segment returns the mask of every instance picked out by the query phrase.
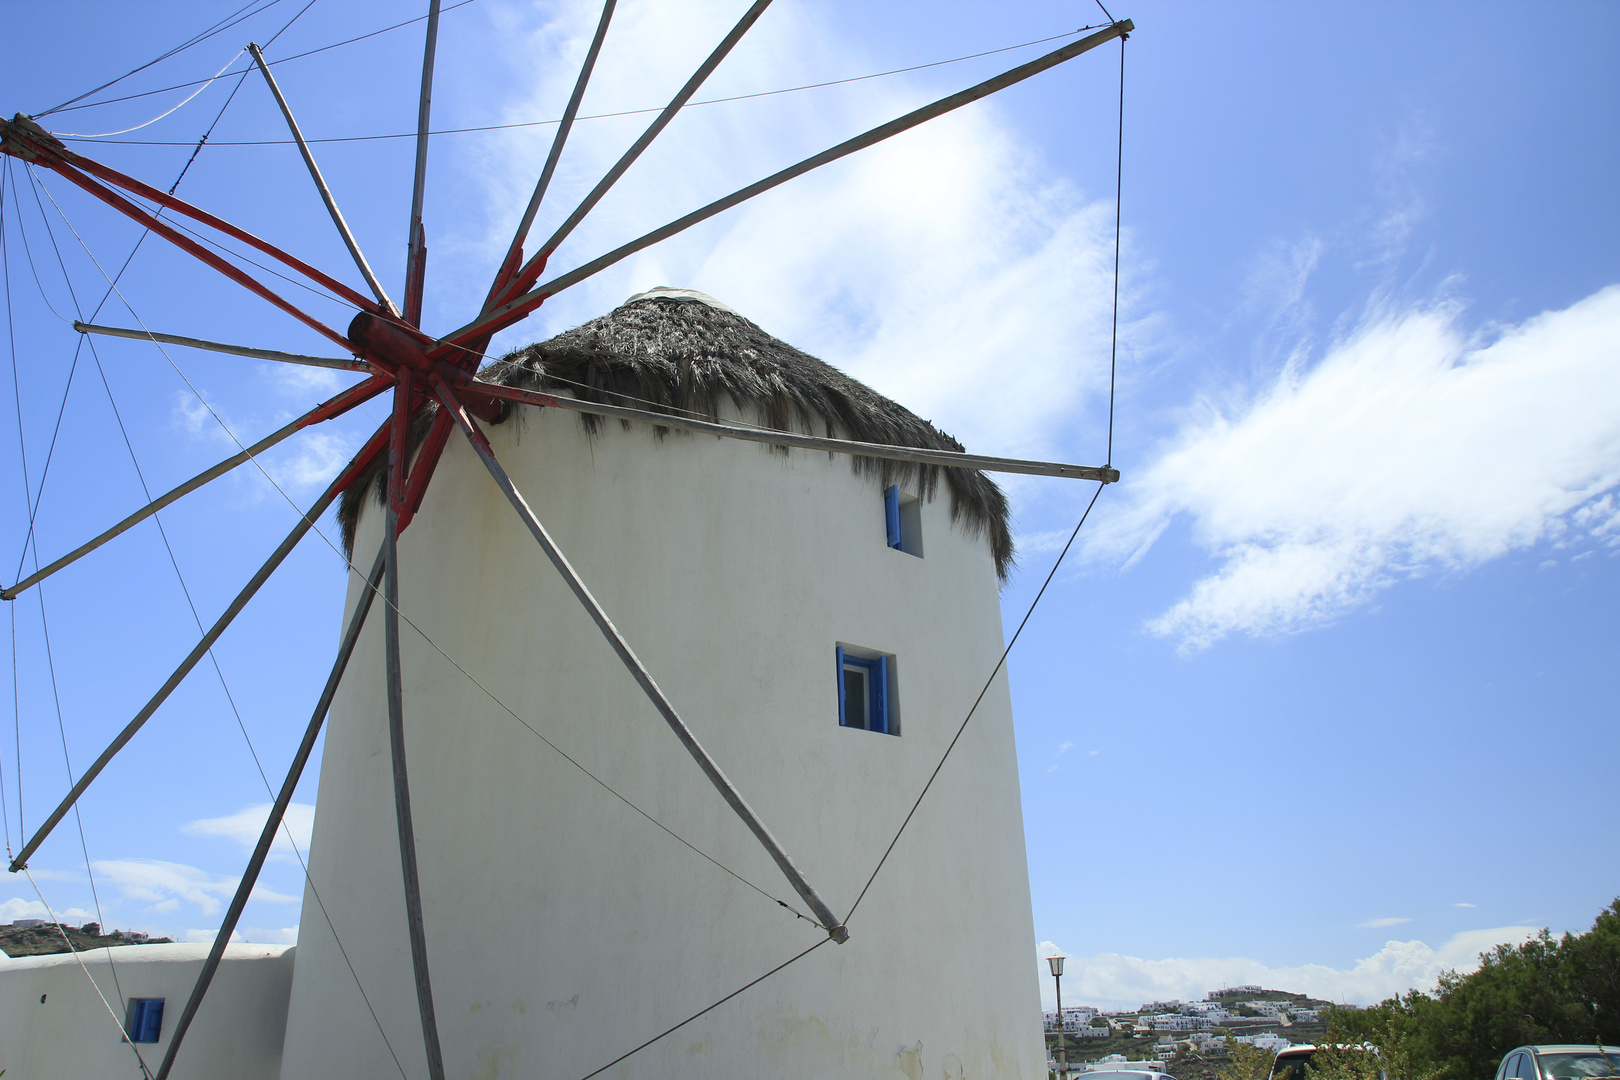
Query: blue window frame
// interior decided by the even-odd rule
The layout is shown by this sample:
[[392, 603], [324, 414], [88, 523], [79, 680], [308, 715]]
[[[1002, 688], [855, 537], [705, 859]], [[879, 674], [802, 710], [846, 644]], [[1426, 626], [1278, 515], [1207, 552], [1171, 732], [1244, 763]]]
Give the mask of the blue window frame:
[[892, 658], [881, 654], [857, 655], [840, 645], [836, 647], [836, 660], [840, 726], [893, 735], [899, 735], [898, 711], [894, 706]]
[[902, 526], [899, 489], [897, 485], [890, 485], [884, 492], [887, 543], [888, 547], [898, 550], [903, 550]]
[[923, 554], [920, 503], [918, 497], [902, 492], [897, 485], [891, 485], [884, 489], [884, 499], [886, 542], [888, 547], [920, 558]]
[[125, 1029], [126, 1040], [135, 1043], [157, 1043], [161, 1037], [162, 1023], [165, 999], [161, 998], [129, 998]]

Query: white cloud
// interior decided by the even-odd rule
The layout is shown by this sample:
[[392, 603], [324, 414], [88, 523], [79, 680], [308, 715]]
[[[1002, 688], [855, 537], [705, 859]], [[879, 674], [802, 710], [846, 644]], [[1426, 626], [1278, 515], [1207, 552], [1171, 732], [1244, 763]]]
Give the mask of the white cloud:
[[[19, 919], [51, 919], [51, 914], [46, 905], [38, 900], [29, 900], [21, 898], [13, 898], [0, 903], [0, 922], [13, 922]], [[93, 918], [93, 913], [76, 907], [56, 910], [56, 915], [64, 920], [76, 920], [71, 925], [76, 925], [84, 919]]]
[[[1314, 963], [1295, 967], [1273, 967], [1248, 958], [1172, 958], [1156, 961], [1113, 953], [1086, 957], [1069, 956], [1064, 973], [1065, 1001], [1123, 1009], [1158, 1000], [1203, 998], [1210, 990], [1229, 985], [1256, 984], [1333, 1001], [1366, 1005], [1410, 989], [1432, 989], [1439, 975], [1446, 970], [1470, 971], [1477, 967], [1479, 954], [1502, 943], [1522, 943], [1537, 933], [1535, 928], [1516, 926], [1461, 932], [1436, 949], [1421, 941], [1388, 941], [1381, 949], [1344, 970]], [[1045, 1008], [1054, 1007], [1052, 981], [1043, 958], [1062, 951], [1051, 941], [1040, 943], [1037, 960]]]
[[[241, 927], [233, 932], [230, 939], [231, 943], [256, 943], [296, 945], [299, 926], [272, 928]], [[189, 929], [183, 932], [181, 939], [186, 942], [211, 944], [215, 940], [219, 927], [209, 929]]]
[[1452, 905], [1458, 908], [1471, 909], [1476, 908], [1476, 904], [1465, 902], [1458, 902]]
[[1227, 412], [1212, 406], [1186, 424], [1157, 460], [1130, 482], [1135, 502], [1089, 540], [1091, 557], [1138, 558], [1179, 514], [1191, 519], [1193, 537], [1222, 564], [1148, 627], [1197, 650], [1234, 633], [1264, 634], [1306, 628], [1334, 618], [1397, 581], [1435, 572], [1457, 572], [1544, 541], [1561, 548], [1620, 547], [1620, 510], [1612, 491], [1620, 479], [1620, 367], [1620, 287], [1608, 287], [1563, 310], [1543, 313], [1484, 342], [1465, 338], [1457, 306], [1433, 305], [1375, 315], [1304, 373], [1293, 365], [1250, 405]]
[[[182, 901], [195, 904], [204, 915], [216, 915], [221, 907], [221, 901], [234, 893], [240, 878], [217, 876], [184, 864], [148, 859], [118, 859], [93, 862], [94, 870], [100, 877], [118, 888], [122, 898], [148, 904], [153, 911], [165, 913], [177, 910]], [[296, 904], [300, 898], [275, 892], [261, 885], [254, 888], [251, 899], [264, 902]]]
[[[272, 807], [269, 803], [250, 806], [227, 816], [193, 821], [182, 826], [181, 832], [190, 835], [223, 837], [250, 849], [256, 844]], [[289, 830], [300, 851], [308, 851], [316, 808], [310, 804], [291, 802], [288, 807], [271, 848], [272, 856], [292, 857], [293, 852], [288, 840]]]
[[291, 489], [305, 489], [328, 484], [358, 450], [363, 436], [328, 430], [307, 430], [294, 437], [296, 454], [280, 457], [269, 468], [280, 487]]
[[1412, 918], [1400, 917], [1383, 917], [1373, 919], [1357, 925], [1362, 928], [1381, 929], [1412, 922]]
[[[773, 333], [852, 373], [983, 452], [1050, 456], [1055, 435], [1105, 382], [1112, 267], [1112, 203], [1089, 200], [1054, 177], [1004, 123], [996, 103], [980, 103], [785, 186], [676, 239], [667, 241], [551, 301], [542, 317], [553, 331], [603, 313], [635, 291], [667, 283], [713, 293]], [[989, 73], [962, 68], [927, 84], [902, 78], [754, 103], [688, 110], [635, 166], [553, 262], [561, 271], [789, 163]], [[735, 4], [638, 7], [616, 23], [592, 83], [586, 112], [644, 106], [675, 87], [731, 24]], [[766, 15], [705, 87], [704, 94], [755, 90], [874, 69], [857, 43], [836, 41], [808, 7], [777, 5]], [[506, 136], [487, 150], [487, 198], [499, 208], [480, 259], [493, 265], [549, 146], [550, 128], [526, 142]], [[647, 122], [642, 118], [580, 125], [572, 139], [536, 233], [581, 196]], [[538, 29], [512, 28], [511, 43], [529, 56], [578, 57], [593, 27], [596, 10], [583, 4]], [[537, 80], [508, 110], [512, 119], [556, 114], [574, 76], [570, 60], [517, 65]], [[507, 346], [532, 339], [547, 328], [528, 324], [502, 338]]]

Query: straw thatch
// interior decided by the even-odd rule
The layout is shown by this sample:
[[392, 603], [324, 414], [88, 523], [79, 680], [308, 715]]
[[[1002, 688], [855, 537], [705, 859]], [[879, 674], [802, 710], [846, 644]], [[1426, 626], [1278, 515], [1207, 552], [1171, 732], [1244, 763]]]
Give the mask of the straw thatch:
[[[545, 391], [566, 390], [583, 400], [718, 419], [727, 399], [747, 418], [773, 428], [875, 443], [963, 451], [957, 440], [830, 365], [771, 336], [755, 324], [711, 298], [685, 290], [661, 289], [635, 296], [612, 312], [543, 342], [512, 352], [479, 373], [482, 380]], [[1005, 496], [993, 481], [975, 470], [852, 457], [852, 469], [881, 487], [898, 482], [928, 501], [935, 497], [942, 479], [950, 495], [952, 522], [987, 541], [999, 576], [1005, 579], [1014, 558]], [[382, 497], [381, 476], [374, 474], [360, 478], [343, 497], [339, 512], [346, 542], [351, 544], [362, 493], [369, 488]], [[602, 429], [603, 418], [579, 414], [586, 430], [594, 434]]]

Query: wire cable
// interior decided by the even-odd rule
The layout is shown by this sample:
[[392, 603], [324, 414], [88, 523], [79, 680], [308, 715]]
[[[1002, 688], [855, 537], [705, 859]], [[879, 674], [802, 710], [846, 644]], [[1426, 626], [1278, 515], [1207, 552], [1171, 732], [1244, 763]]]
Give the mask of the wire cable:
[[135, 125], [118, 130], [108, 132], [91, 134], [81, 133], [64, 133], [80, 139], [94, 139], [123, 134], [147, 127], [167, 117], [194, 99], [216, 81], [225, 75], [227, 69], [246, 51], [245, 46], [221, 67], [216, 74], [201, 84], [196, 90], [166, 111], [151, 119]]
[[[268, 62], [266, 66], [273, 66], [338, 48], [425, 20], [429, 17], [424, 15], [347, 39]], [[77, 105], [57, 107], [35, 117], [56, 113], [96, 107], [151, 96], [197, 85], [207, 80], [193, 80], [148, 91]], [[460, 0], [460, 2], [441, 8], [441, 15], [474, 2], [476, 0]], [[243, 73], [251, 71], [250, 66]], [[281, 36], [279, 30], [276, 37]]]
[[122, 1021], [107, 999], [100, 986], [84, 964], [79, 950], [75, 949], [63, 925], [27, 868], [22, 869], [50, 918], [79, 967], [91, 984], [120, 1033], [121, 1040], [129, 1045], [137, 1060], [143, 1076], [149, 1080], [152, 1075], [134, 1042], [129, 1038]]
[[[11, 368], [19, 445], [20, 460], [24, 483], [24, 499], [28, 500], [30, 493], [20, 394], [20, 379], [17, 358], [13, 307], [9, 273], [9, 249], [5, 224], [6, 192], [15, 188], [2, 180], [10, 178], [9, 161], [6, 178], [0, 178], [0, 274], [3, 278]], [[14, 713], [14, 732], [20, 841], [26, 839], [23, 815], [20, 735], [20, 671], [16, 614], [16, 604], [11, 604], [10, 611], [11, 648]], [[5, 813], [7, 857], [13, 855], [9, 825], [9, 809]], [[0, 764], [0, 806], [4, 806], [3, 781], [3, 764]]]
[[590, 1080], [668, 1035], [705, 1015], [803, 958], [829, 942], [831, 938], [823, 938], [814, 944], [724, 997], [593, 1071], [583, 1076], [579, 1080]]
[[1018, 640], [1106, 485], [1100, 482], [1091, 499], [1026, 612], [941, 758], [928, 779], [845, 918], [846, 926], [859, 906], [923, 801], [1006, 661], [1011, 650]]
[[[1100, 483], [1000, 657], [995, 667], [914, 803], [845, 918], [846, 925], [880, 872], [934, 782], [1033, 614], [1096, 503], [1105, 485]], [[1124, 104], [1124, 37], [1121, 41], [1119, 112], [1116, 171], [1116, 219], [1113, 290], [1113, 306], [1108, 409], [1107, 460], [1111, 462], [1115, 400], [1120, 250], [1120, 208], [1121, 202]]]
[[1123, 136], [1125, 73], [1125, 43], [1128, 35], [1121, 35], [1120, 42], [1119, 113], [1116, 158], [1116, 207], [1110, 361], [1109, 399], [1106, 455], [1105, 466], [1111, 466], [1115, 404], [1115, 391], [1118, 333], [1122, 189]]
[[138, 66], [110, 81], [35, 115], [36, 119], [65, 109], [84, 99], [180, 53], [281, 2], [281, 0], [271, 0], [257, 11], [241, 15], [258, 0], [250, 0], [250, 2], [212, 26], [178, 46], [169, 50], [153, 60]]
[[[24, 501], [28, 511], [29, 528], [24, 543], [22, 558], [33, 552], [36, 571], [39, 561], [33, 525], [37, 503], [30, 505], [30, 491], [20, 398], [20, 382], [17, 371], [14, 331], [14, 315], [11, 308], [8, 267], [6, 277], [8, 326], [11, 330], [11, 351], [13, 371], [14, 395], [18, 418], [19, 460], [23, 478]], [[65, 731], [65, 723], [50, 637], [44, 591], [37, 595], [46, 662], [69, 786], [75, 780]], [[74, 808], [76, 828], [99, 925], [105, 922], [80, 810], [77, 804]], [[22, 793], [20, 735], [20, 670], [17, 663], [15, 607], [12, 619], [13, 643], [13, 676], [16, 717], [17, 758], [20, 826], [22, 822]], [[116, 967], [108, 947], [108, 966], [121, 999], [122, 994]], [[66, 403], [66, 388], [62, 406], [58, 416], [58, 426]]]
[[[874, 73], [774, 90], [692, 101], [682, 108], [737, 102], [855, 83], [958, 63], [1063, 39], [1099, 27], [1085, 26], [1076, 30], [977, 53]], [[430, 135], [460, 134], [551, 126], [561, 121], [547, 120], [441, 129], [430, 131]], [[415, 131], [391, 134], [339, 137], [305, 138], [307, 143], [342, 143], [417, 138]], [[579, 116], [578, 121], [620, 118], [663, 112], [662, 106]], [[257, 146], [294, 144], [292, 139], [220, 141], [215, 146]], [[172, 142], [137, 140], [107, 140], [111, 143], [127, 145], [178, 145]]]

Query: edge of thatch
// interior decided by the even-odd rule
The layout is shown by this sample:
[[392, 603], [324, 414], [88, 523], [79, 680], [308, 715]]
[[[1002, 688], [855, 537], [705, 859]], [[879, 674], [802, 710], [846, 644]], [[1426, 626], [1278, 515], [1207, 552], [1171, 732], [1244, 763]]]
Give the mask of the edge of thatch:
[[[724, 401], [768, 427], [858, 441], [962, 452], [962, 445], [946, 433], [829, 364], [769, 335], [752, 321], [700, 293], [666, 289], [640, 294], [607, 314], [541, 342], [511, 352], [480, 371], [480, 380], [542, 391], [565, 390], [581, 400], [720, 420]], [[1005, 581], [1015, 558], [1005, 494], [980, 471], [854, 456], [851, 469], [882, 487], [899, 482], [931, 502], [942, 482], [950, 495], [952, 524], [987, 541], [999, 579]], [[350, 551], [365, 492], [384, 498], [383, 462], [366, 471], [343, 493], [338, 512], [345, 544]], [[433, 415], [425, 411], [413, 426], [412, 447], [424, 437]], [[601, 417], [579, 413], [585, 430], [595, 436], [604, 425]]]

